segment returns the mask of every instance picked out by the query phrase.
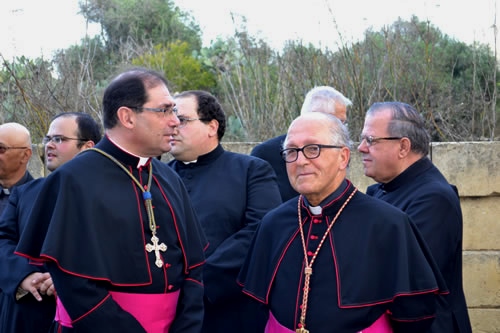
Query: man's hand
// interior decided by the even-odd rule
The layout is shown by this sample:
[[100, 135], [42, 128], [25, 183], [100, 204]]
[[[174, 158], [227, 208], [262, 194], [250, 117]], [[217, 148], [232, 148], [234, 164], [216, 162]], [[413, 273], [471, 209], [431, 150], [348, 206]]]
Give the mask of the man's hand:
[[54, 287], [52, 279], [49, 273], [34, 272], [26, 277], [21, 283], [20, 286], [23, 289], [29, 292], [39, 301], [43, 300], [41, 295], [46, 295], [50, 296], [52, 295], [56, 295], [55, 287]]

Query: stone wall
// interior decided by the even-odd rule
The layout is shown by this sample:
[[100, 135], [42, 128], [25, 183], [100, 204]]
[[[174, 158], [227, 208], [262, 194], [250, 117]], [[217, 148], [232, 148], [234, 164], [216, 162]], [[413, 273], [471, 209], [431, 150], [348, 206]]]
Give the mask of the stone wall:
[[[464, 281], [464, 286], [474, 333], [500, 333], [500, 142], [466, 142], [464, 143], [432, 143], [430, 156], [435, 165], [439, 168], [451, 183], [456, 184], [460, 192], [464, 221], [463, 263]], [[348, 178], [363, 192], [373, 181], [363, 175], [359, 154], [353, 150]], [[248, 154], [256, 143], [223, 143], [226, 149]], [[30, 163], [29, 167], [34, 177], [38, 177], [46, 174], [41, 159], [34, 157]], [[37, 145], [38, 155], [43, 155], [43, 150]], [[166, 155], [161, 159], [168, 160], [170, 156]]]

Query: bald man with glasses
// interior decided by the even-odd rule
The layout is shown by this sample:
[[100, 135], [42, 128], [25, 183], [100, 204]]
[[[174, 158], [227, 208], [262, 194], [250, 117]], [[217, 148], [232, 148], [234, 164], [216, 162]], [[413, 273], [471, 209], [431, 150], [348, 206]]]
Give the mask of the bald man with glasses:
[[32, 155], [32, 151], [30, 134], [27, 128], [20, 124], [16, 123], [5, 123], [0, 126], [0, 215], [6, 207], [12, 187], [23, 184], [33, 179], [33, 178], [27, 169], [29, 161]]

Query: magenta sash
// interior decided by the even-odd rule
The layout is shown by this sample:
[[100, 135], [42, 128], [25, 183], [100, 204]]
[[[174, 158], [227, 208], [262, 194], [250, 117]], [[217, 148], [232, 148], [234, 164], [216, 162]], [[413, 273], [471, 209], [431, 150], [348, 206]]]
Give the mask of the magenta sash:
[[269, 318], [266, 325], [264, 333], [294, 333], [294, 331], [287, 328], [280, 324], [277, 320], [273, 315], [271, 311], [269, 313]]
[[[148, 333], [168, 333], [170, 326], [175, 318], [177, 303], [180, 291], [164, 294], [138, 294], [115, 292], [110, 292], [111, 296], [115, 302], [119, 304], [122, 309], [132, 314]], [[65, 327], [72, 327], [71, 323], [72, 321], [58, 297], [55, 320]]]
[[378, 319], [369, 327], [357, 333], [392, 333], [393, 331], [389, 321], [388, 315], [384, 314]]
[[[392, 333], [393, 331], [390, 325], [389, 320], [386, 314], [384, 314], [376, 321], [369, 327], [357, 333]], [[294, 333], [294, 331], [287, 328], [280, 324], [276, 319], [270, 311], [268, 321], [266, 325], [264, 333]]]
[[53, 319], [61, 325], [61, 326], [68, 327], [72, 328], [71, 320], [61, 301], [59, 297], [56, 297], [56, 306], [55, 319]]

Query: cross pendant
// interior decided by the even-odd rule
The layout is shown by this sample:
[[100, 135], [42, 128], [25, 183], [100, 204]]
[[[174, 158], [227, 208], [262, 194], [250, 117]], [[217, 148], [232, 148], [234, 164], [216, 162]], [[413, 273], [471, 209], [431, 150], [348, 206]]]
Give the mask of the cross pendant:
[[309, 331], [303, 327], [299, 328], [297, 328], [296, 331], [296, 333], [309, 333]]
[[161, 268], [163, 265], [163, 261], [161, 258], [159, 250], [164, 252], [167, 250], [167, 246], [163, 243], [159, 244], [159, 239], [155, 236], [157, 235], [153, 235], [151, 239], [152, 244], [146, 244], [145, 249], [149, 252], [155, 251], [156, 260], [155, 263], [157, 267]]

